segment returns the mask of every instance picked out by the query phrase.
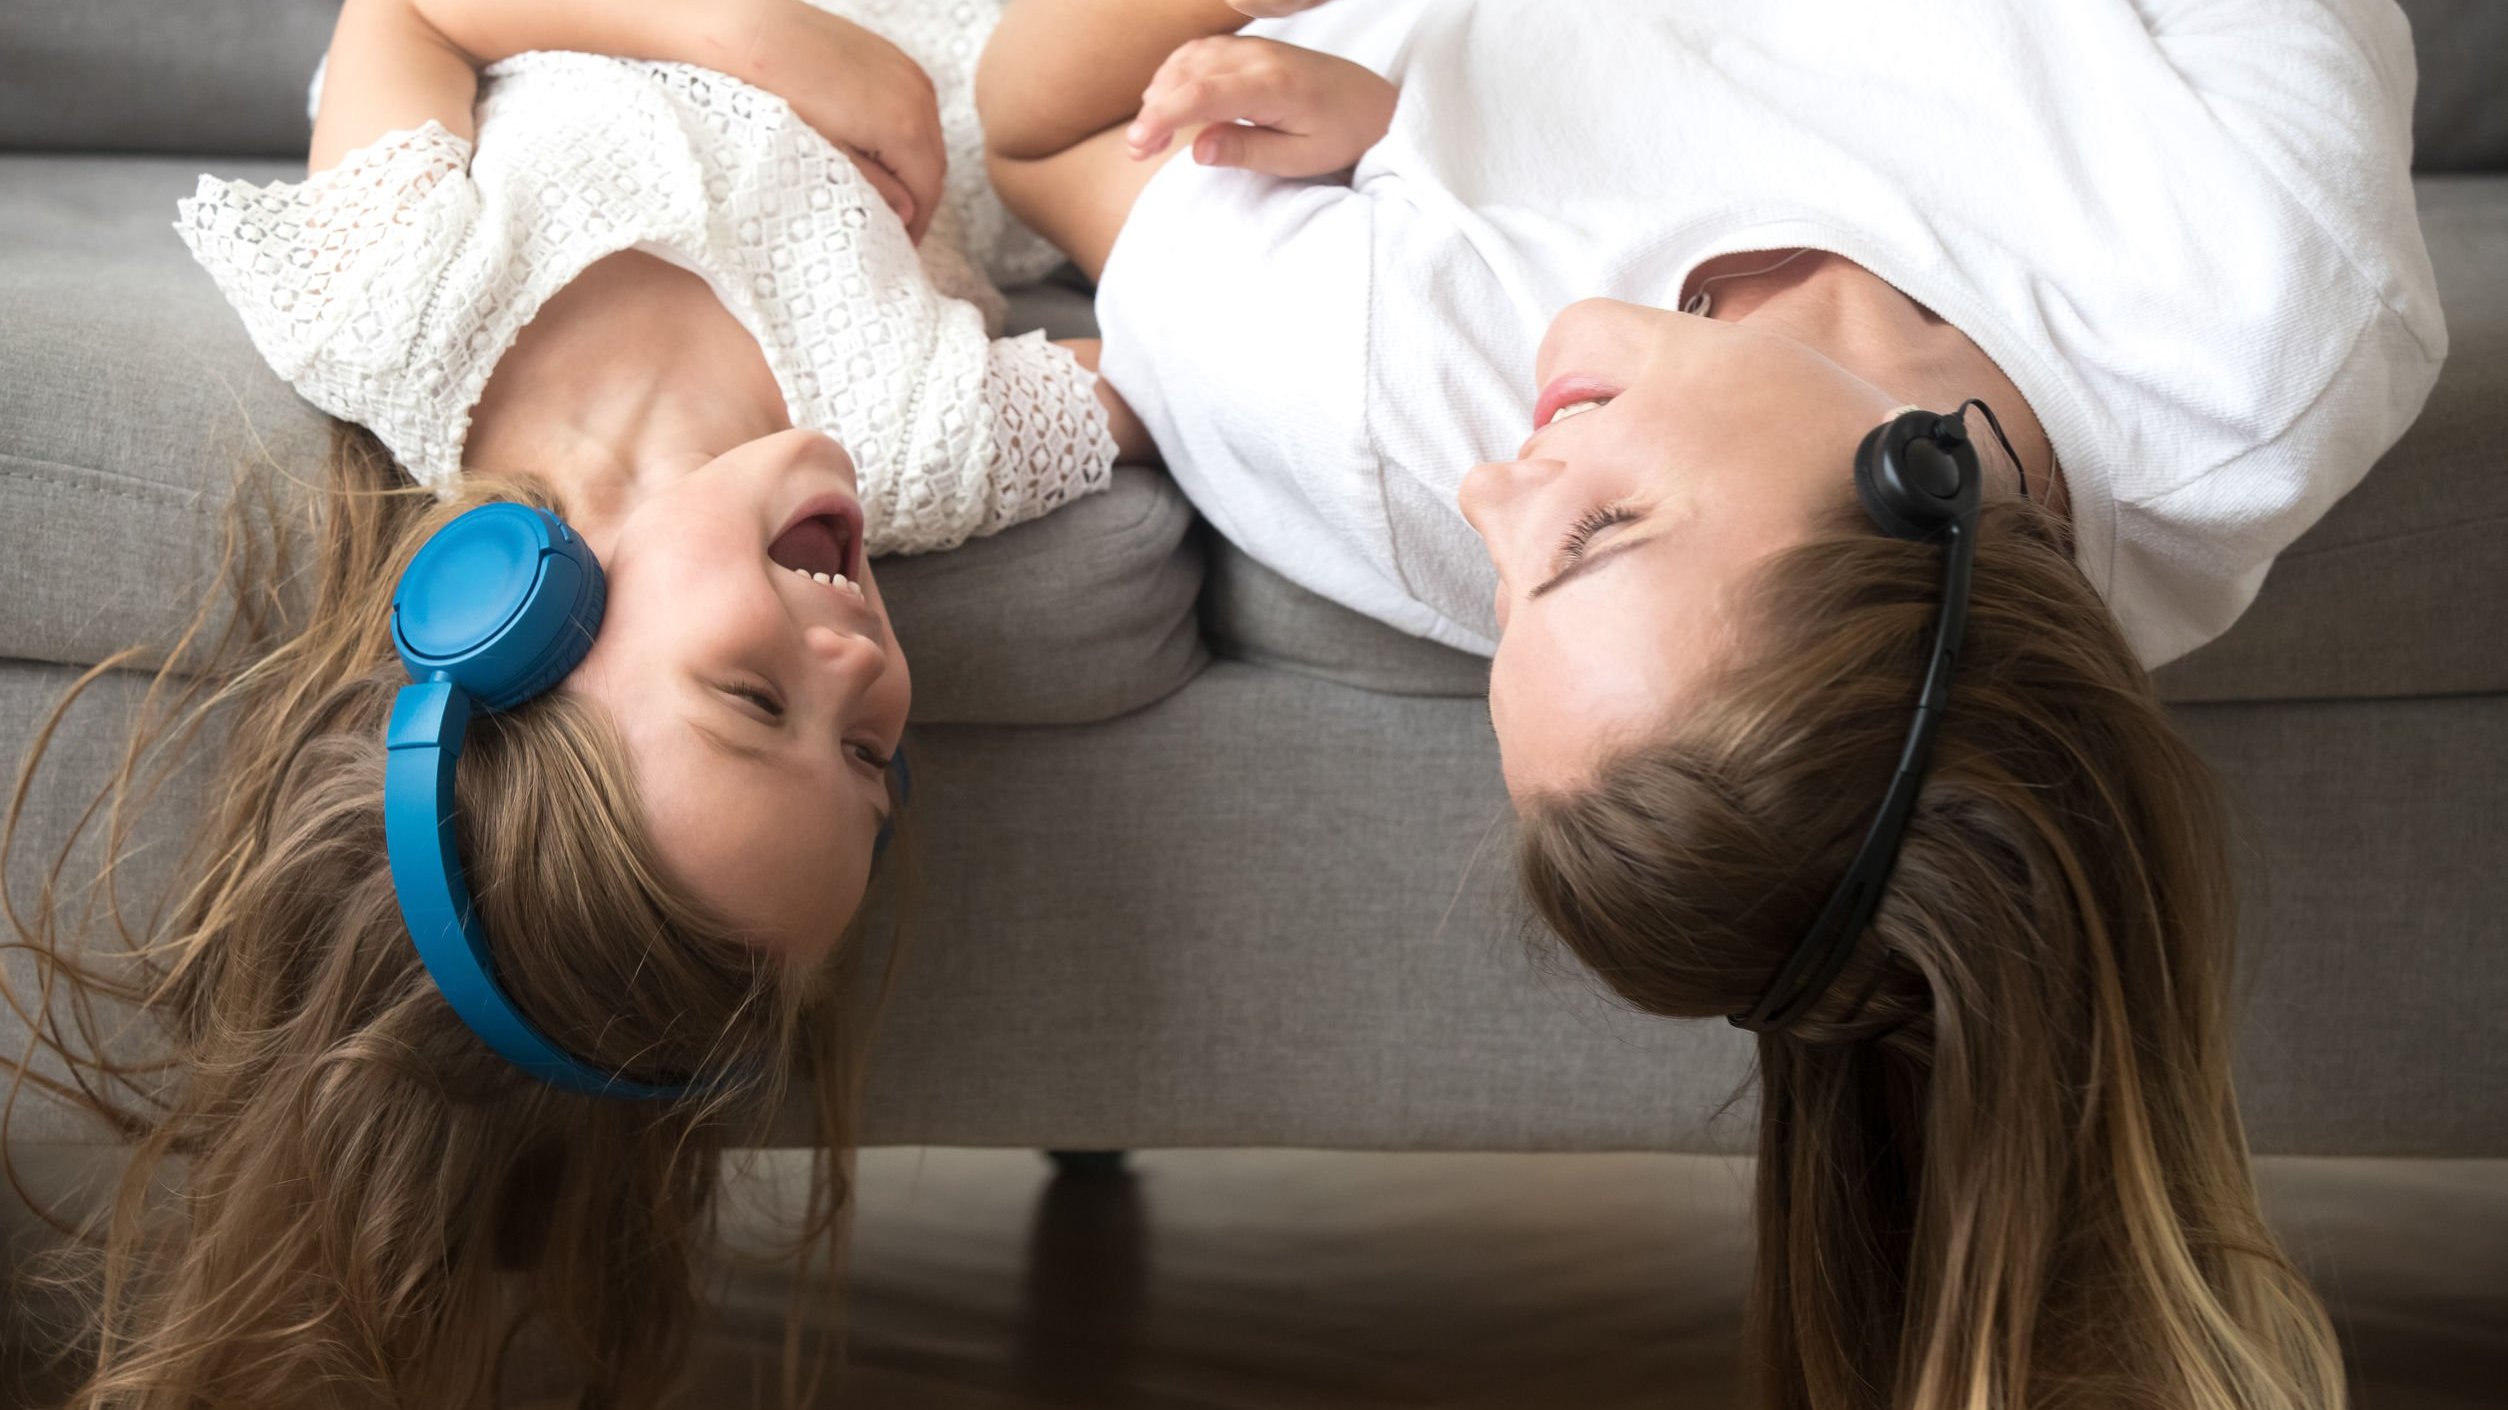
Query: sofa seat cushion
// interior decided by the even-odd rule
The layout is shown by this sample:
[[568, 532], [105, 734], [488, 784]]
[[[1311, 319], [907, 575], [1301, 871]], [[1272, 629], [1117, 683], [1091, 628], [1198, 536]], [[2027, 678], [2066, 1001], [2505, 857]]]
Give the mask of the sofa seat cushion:
[[[2417, 186], [2453, 348], [2423, 416], [2362, 484], [2280, 558], [2251, 610], [2224, 637], [2157, 673], [2162, 696], [2180, 702], [2412, 697], [2508, 691], [2508, 511], [2508, 176], [2422, 177]], [[1407, 635], [1313, 596], [1224, 544], [1214, 549], [1204, 622], [1216, 652], [1367, 688], [1409, 694], [1467, 694], [1485, 687], [1487, 662]]]
[[[0, 656], [85, 665], [132, 644], [168, 642], [185, 624], [216, 567], [221, 511], [239, 467], [308, 478], [320, 469], [327, 422], [265, 368], [207, 276], [194, 265], [171, 228], [175, 200], [190, 192], [202, 160], [19, 156], [0, 157]], [[936, 722], [1042, 724], [1107, 719], [1159, 698], [1191, 678], [1203, 662], [1195, 611], [1203, 574], [1191, 510], [1164, 474], [1123, 470], [1109, 491], [952, 553], [882, 562], [880, 576], [917, 678], [917, 717]], [[1071, 318], [1077, 294], [1047, 288], [1022, 295], [1016, 306], [1038, 322]], [[220, 171], [253, 180], [278, 179], [300, 168], [220, 160]]]

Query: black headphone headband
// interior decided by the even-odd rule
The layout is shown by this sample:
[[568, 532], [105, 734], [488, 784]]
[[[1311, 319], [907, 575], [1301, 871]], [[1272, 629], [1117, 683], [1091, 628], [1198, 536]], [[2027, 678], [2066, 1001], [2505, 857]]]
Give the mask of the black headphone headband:
[[1859, 499], [1880, 530], [1896, 538], [1946, 542], [1941, 611], [1913, 722], [1883, 801], [1839, 883], [1754, 1008], [1729, 1020], [1737, 1026], [1760, 1033], [1782, 1031], [1823, 996], [1842, 969], [1877, 908], [1896, 861], [1902, 837], [1917, 798], [1931, 744], [1945, 705], [1964, 630], [1970, 593], [1982, 482], [1979, 460], [1963, 419], [1966, 405], [1979, 406], [2010, 453], [1999, 424], [1982, 401], [1972, 401], [1948, 416], [1910, 408], [1868, 432], [1855, 454], [1854, 477]]

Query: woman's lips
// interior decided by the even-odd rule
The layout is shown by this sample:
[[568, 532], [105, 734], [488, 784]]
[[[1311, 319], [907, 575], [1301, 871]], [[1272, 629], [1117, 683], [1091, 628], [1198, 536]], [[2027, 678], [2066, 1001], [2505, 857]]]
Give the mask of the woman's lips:
[[1616, 385], [1589, 374], [1569, 373], [1552, 380], [1539, 394], [1533, 412], [1533, 430], [1538, 431], [1548, 425], [1561, 408], [1581, 402], [1616, 397], [1622, 389]]

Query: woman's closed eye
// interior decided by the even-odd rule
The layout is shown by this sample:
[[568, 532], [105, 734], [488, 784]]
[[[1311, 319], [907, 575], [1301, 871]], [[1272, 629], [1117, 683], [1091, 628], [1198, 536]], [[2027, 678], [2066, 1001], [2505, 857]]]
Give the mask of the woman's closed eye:
[[1579, 518], [1561, 542], [1554, 571], [1561, 571], [1582, 557], [1595, 537], [1611, 527], [1632, 521], [1639, 517], [1638, 510], [1626, 504], [1614, 503], [1595, 506]]

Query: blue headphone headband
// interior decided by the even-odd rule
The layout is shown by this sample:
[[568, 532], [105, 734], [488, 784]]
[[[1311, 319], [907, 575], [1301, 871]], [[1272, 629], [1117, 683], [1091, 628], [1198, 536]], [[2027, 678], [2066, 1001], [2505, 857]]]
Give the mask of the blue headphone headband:
[[569, 1091], [617, 1098], [667, 1100], [702, 1092], [703, 1086], [648, 1084], [599, 1067], [562, 1050], [523, 1015], [497, 981], [490, 949], [463, 880], [454, 837], [455, 768], [472, 712], [508, 710], [554, 686], [586, 656], [601, 623], [606, 594], [602, 569], [582, 539], [553, 514], [520, 504], [497, 503], [470, 510], [437, 532], [414, 556], [395, 589], [391, 618], [393, 641], [414, 682], [397, 693], [388, 730], [385, 817], [389, 865], [400, 910], [426, 969], [459, 1018], [492, 1049], [531, 1076]]

